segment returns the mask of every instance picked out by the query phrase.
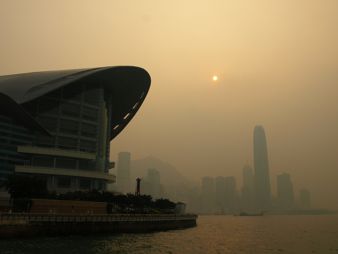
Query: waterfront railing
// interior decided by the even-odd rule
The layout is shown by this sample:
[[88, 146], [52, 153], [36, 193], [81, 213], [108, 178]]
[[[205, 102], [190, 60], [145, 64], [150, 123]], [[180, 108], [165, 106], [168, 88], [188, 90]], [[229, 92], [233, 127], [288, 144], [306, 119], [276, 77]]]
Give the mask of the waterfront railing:
[[76, 223], [83, 222], [81, 223], [90, 222], [117, 222], [121, 221], [132, 222], [153, 221], [151, 222], [162, 221], [177, 221], [192, 220], [196, 220], [197, 215], [193, 214], [100, 214], [91, 215], [77, 214], [39, 214], [17, 213], [2, 213], [0, 216], [0, 225], [7, 224], [24, 224], [44, 222], [49, 223], [63, 222], [67, 223], [72, 222]]

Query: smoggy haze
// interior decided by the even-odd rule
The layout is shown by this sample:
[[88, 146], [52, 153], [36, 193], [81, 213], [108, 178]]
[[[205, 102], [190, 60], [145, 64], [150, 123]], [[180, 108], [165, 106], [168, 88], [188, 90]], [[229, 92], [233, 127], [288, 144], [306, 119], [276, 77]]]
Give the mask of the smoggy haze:
[[[252, 165], [253, 129], [256, 124], [263, 125], [266, 132], [269, 152], [270, 172], [273, 194], [275, 190], [276, 173], [287, 172], [291, 174], [296, 192], [305, 186], [313, 193], [313, 205], [338, 208], [338, 4], [337, 0], [233, 1], [220, 0], [198, 1], [194, 0], [166, 1], [151, 0], [135, 1], [126, 0], [116, 1], [44, 1], [11, 1], [0, 0], [0, 30], [1, 34], [0, 53], [0, 75], [24, 72], [115, 65], [134, 65], [144, 67], [152, 77], [152, 86], [143, 106], [132, 122], [112, 143], [111, 155], [114, 160], [118, 151], [129, 150], [135, 159], [151, 155], [172, 163], [183, 174], [196, 181], [202, 176], [233, 175], [240, 179], [242, 166], [247, 162]], [[220, 81], [212, 82], [212, 75], [218, 75]]]

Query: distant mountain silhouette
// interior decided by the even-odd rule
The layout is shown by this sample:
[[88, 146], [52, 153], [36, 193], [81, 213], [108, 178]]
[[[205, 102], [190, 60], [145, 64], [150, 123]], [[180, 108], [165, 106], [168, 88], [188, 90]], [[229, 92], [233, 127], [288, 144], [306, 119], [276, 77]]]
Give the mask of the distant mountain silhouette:
[[131, 180], [134, 181], [138, 177], [142, 177], [140, 178], [146, 177], [148, 168], [155, 168], [160, 172], [161, 184], [165, 186], [171, 187], [173, 186], [191, 184], [189, 180], [177, 171], [175, 167], [172, 165], [157, 158], [150, 156], [144, 158], [131, 161]]

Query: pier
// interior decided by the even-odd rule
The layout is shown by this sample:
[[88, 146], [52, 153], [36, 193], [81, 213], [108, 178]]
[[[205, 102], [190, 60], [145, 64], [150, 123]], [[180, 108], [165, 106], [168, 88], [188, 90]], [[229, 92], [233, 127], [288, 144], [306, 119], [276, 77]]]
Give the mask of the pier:
[[178, 229], [182, 229], [196, 226], [197, 215], [191, 214], [184, 214], [180, 215], [174, 214], [104, 214], [100, 215], [84, 214], [32, 214], [6, 213], [0, 215], [0, 238], [23, 237], [44, 236], [67, 235], [80, 235], [103, 233], [137, 233]]

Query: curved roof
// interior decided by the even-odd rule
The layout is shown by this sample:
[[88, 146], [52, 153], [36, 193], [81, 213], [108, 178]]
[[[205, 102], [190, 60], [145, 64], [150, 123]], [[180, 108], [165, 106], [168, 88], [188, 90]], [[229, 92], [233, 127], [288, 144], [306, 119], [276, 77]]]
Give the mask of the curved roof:
[[117, 136], [133, 117], [143, 102], [150, 86], [151, 79], [147, 71], [139, 67], [127, 66], [119, 66], [115, 67], [105, 67], [84, 69], [38, 72], [0, 76], [0, 93], [12, 99], [11, 108], [16, 104], [16, 111], [23, 111], [21, 104], [28, 102], [64, 86], [71, 84], [77, 81], [93, 81], [98, 84], [103, 85], [105, 90], [113, 95], [112, 115], [112, 139]]

